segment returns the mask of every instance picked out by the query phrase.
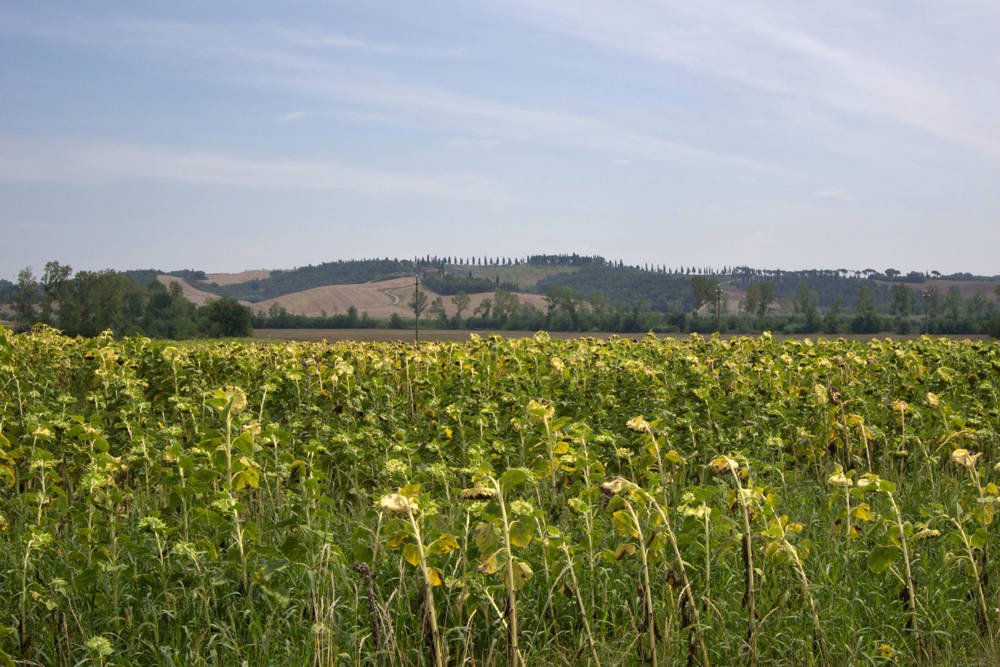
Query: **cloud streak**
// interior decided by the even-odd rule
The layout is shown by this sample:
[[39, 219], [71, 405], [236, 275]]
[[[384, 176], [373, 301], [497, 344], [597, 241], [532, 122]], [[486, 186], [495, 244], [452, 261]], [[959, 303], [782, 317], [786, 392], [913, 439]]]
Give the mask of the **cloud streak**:
[[[995, 112], [1000, 95], [995, 76], [996, 60], [967, 53], [962, 45], [967, 32], [978, 30], [1000, 29], [997, 15], [966, 6], [958, 18], [944, 5], [926, 11], [926, 19], [876, 13], [870, 3], [837, 5], [836, 15], [824, 15], [811, 5], [808, 15], [796, 5], [784, 5], [781, 17], [774, 16], [774, 2], [693, 3], [676, 0], [621, 3], [604, 0], [514, 0], [504, 4], [514, 16], [551, 31], [606, 48], [710, 76], [759, 93], [778, 95], [851, 113], [864, 114], [899, 123], [1000, 158], [1000, 119]], [[906, 61], [878, 45], [889, 37], [905, 45], [905, 56], [934, 44], [935, 66]], [[875, 38], [860, 45], [843, 36], [858, 33], [875, 33]], [[951, 34], [941, 35], [938, 24], [952, 18]]]
[[297, 121], [304, 119], [307, 114], [301, 110], [290, 112], [282, 114], [278, 114], [275, 118], [276, 121], [280, 123], [285, 123]]
[[[101, 22], [75, 17], [61, 21], [57, 27], [22, 21], [12, 14], [0, 21], [0, 31], [16, 31], [42, 39], [83, 43], [96, 48], [114, 47], [143, 53], [148, 57], [173, 60], [180, 58], [201, 63], [200, 75], [231, 85], [316, 97], [338, 108], [336, 113], [377, 122], [420, 123], [432, 127], [461, 130], [490, 138], [498, 136], [517, 142], [616, 153], [657, 160], [690, 161], [758, 170], [774, 167], [738, 153], [724, 152], [678, 139], [621, 128], [617, 123], [569, 111], [483, 97], [432, 84], [399, 78], [392, 65], [332, 57], [330, 50], [346, 50], [413, 58], [461, 55], [462, 49], [438, 49], [369, 42], [318, 31], [272, 24], [231, 24], [211, 26], [176, 21], [120, 20]], [[285, 122], [302, 118], [295, 112], [276, 119]], [[358, 108], [352, 112], [342, 109], [345, 104]]]
[[410, 197], [470, 201], [495, 201], [503, 198], [503, 193], [496, 185], [485, 179], [465, 174], [444, 174], [438, 176], [364, 169], [328, 161], [256, 159], [201, 150], [97, 140], [8, 137], [0, 136], [0, 183], [58, 183], [96, 186], [140, 182], [164, 182], [286, 190], [345, 191], [373, 197]]

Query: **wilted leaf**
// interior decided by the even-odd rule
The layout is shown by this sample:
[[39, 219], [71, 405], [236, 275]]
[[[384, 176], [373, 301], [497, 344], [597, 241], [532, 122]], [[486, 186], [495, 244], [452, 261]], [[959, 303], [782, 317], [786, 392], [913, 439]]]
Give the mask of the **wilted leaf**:
[[869, 503], [861, 503], [851, 510], [851, 516], [860, 520], [869, 522], [874, 520]]
[[454, 536], [449, 534], [442, 534], [427, 547], [427, 552], [430, 554], [445, 554], [459, 548], [459, 544]]
[[513, 582], [515, 591], [519, 591], [524, 585], [533, 575], [533, 571], [527, 564], [522, 561], [515, 559], [513, 562]]
[[619, 560], [626, 556], [630, 556], [635, 554], [637, 550], [636, 544], [631, 543], [621, 543], [616, 549], [614, 553], [615, 560]]
[[497, 553], [493, 553], [481, 561], [477, 569], [477, 571], [483, 574], [490, 575], [496, 572], [499, 568], [497, 557]]
[[533, 534], [530, 526], [525, 522], [518, 520], [509, 526], [509, 534], [511, 543], [517, 547], [524, 548], [528, 546], [532, 540]]

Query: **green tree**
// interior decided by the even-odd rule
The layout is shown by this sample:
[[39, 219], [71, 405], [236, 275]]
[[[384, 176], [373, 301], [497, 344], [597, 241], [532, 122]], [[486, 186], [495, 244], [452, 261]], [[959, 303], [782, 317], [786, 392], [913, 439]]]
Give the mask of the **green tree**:
[[439, 324], [443, 324], [447, 322], [447, 316], [442, 297], [438, 296], [431, 301], [428, 307], [429, 314], [438, 320]]
[[29, 266], [19, 272], [17, 287], [14, 299], [14, 323], [16, 331], [23, 331], [29, 328], [36, 320], [35, 305], [38, 299], [39, 291], [38, 284]]
[[961, 309], [963, 300], [958, 286], [952, 286], [948, 291], [944, 299], [944, 309], [947, 316], [953, 324], [957, 324], [961, 317]]
[[890, 290], [890, 311], [898, 318], [906, 317], [909, 314], [911, 302], [911, 293], [908, 287], [901, 283], [894, 283]]
[[977, 319], [984, 315], [989, 305], [988, 299], [985, 293], [982, 289], [977, 289], [969, 298], [966, 304], [968, 317], [970, 320]]
[[690, 285], [695, 304], [695, 312], [707, 303], [715, 303], [720, 286], [718, 280], [703, 276], [693, 276], [690, 281]]
[[839, 296], [837, 297], [827, 312], [823, 320], [823, 331], [826, 333], [839, 333], [841, 324], [840, 319], [842, 309], [842, 302]]
[[478, 315], [485, 319], [489, 320], [492, 308], [492, 299], [488, 298], [484, 298], [475, 309], [473, 314]]
[[208, 333], [213, 336], [222, 337], [247, 337], [252, 335], [251, 318], [252, 314], [251, 309], [241, 304], [235, 299], [228, 297], [222, 297], [208, 302], [202, 309], [209, 324]]
[[805, 282], [799, 281], [793, 303], [795, 312], [804, 315], [804, 321], [800, 328], [801, 333], [812, 333], [819, 330], [821, 323], [817, 308], [818, 295], [813, 291], [809, 289]]
[[770, 281], [766, 281], [760, 284], [760, 300], [758, 304], [758, 313], [759, 317], [763, 317], [765, 314], [771, 303], [775, 302], [776, 294], [776, 288], [774, 283]]
[[418, 320], [428, 305], [428, 298], [426, 293], [418, 288], [415, 288], [413, 295], [406, 305], [414, 312], [415, 316]]
[[746, 296], [744, 302], [744, 310], [749, 313], [755, 312], [759, 318], [763, 318], [769, 306], [776, 299], [776, 291], [775, 284], [769, 280], [765, 282], [755, 283], [747, 288]]
[[752, 284], [747, 287], [744, 299], [742, 306], [744, 311], [749, 314], [756, 312], [758, 310], [761, 299], [761, 290], [759, 284]]
[[420, 316], [427, 306], [428, 298], [426, 293], [415, 286], [413, 295], [407, 305], [415, 313], [415, 341], [419, 342], [419, 326]]
[[69, 280], [72, 270], [70, 266], [61, 264], [56, 261], [51, 261], [46, 264], [41, 281], [41, 320], [49, 324], [53, 324], [53, 305], [68, 298], [70, 289]]
[[610, 307], [610, 302], [603, 290], [595, 289], [590, 292], [589, 299], [590, 304], [593, 311], [598, 318], [602, 318]]
[[890, 309], [896, 319], [896, 333], [903, 334], [909, 333], [909, 326], [907, 318], [911, 305], [911, 292], [908, 287], [902, 283], [894, 283], [890, 290]]
[[851, 321], [850, 328], [853, 333], [876, 333], [879, 328], [878, 318], [875, 312], [870, 287], [864, 286], [859, 289], [855, 314]]
[[576, 292], [572, 287], [559, 285], [549, 285], [546, 290], [546, 294], [545, 299], [547, 307], [547, 312], [550, 317], [555, 314], [560, 312], [565, 313], [575, 319], [576, 311], [578, 304], [578, 298]]
[[451, 298], [451, 300], [456, 309], [456, 319], [460, 320], [463, 311], [468, 307], [471, 300], [468, 294], [464, 291], [460, 291]]
[[519, 314], [520, 308], [519, 298], [516, 294], [502, 290], [498, 290], [494, 295], [493, 308], [494, 318], [504, 323]]

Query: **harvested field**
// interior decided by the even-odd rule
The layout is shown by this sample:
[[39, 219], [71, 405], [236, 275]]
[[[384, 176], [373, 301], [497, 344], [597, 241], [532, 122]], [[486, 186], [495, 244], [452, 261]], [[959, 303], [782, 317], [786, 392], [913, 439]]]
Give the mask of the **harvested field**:
[[[156, 278], [169, 289], [173, 283], [179, 283], [182, 289], [184, 297], [198, 306], [202, 306], [207, 302], [212, 299], [218, 298], [217, 295], [195, 288], [186, 281], [177, 277], [164, 274], [160, 274]], [[241, 302], [245, 305], [250, 305], [245, 302]]]
[[254, 280], [263, 280], [269, 278], [271, 274], [271, 270], [248, 270], [237, 273], [215, 273], [206, 275], [206, 281], [221, 286], [237, 284]]
[[[254, 312], [267, 311], [274, 304], [283, 307], [290, 313], [311, 316], [331, 315], [345, 312], [352, 305], [361, 313], [366, 311], [371, 318], [387, 318], [396, 313], [402, 317], [412, 317], [412, 311], [407, 305], [413, 294], [413, 278], [405, 277], [388, 280], [358, 284], [324, 286], [284, 295], [252, 304]], [[493, 292], [470, 295], [470, 303], [463, 315], [471, 315], [484, 299], [495, 297]], [[518, 297], [522, 305], [528, 303], [544, 309], [544, 297], [539, 295], [519, 293]], [[441, 296], [448, 317], [455, 314], [455, 307], [450, 296]], [[421, 288], [428, 295], [428, 303], [439, 295], [433, 291]]]

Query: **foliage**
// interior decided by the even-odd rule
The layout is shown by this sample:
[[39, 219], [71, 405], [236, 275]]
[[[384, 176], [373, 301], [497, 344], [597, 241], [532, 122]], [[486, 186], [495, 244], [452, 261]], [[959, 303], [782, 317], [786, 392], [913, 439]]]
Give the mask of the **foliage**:
[[198, 336], [249, 336], [252, 332], [250, 310], [234, 300], [223, 298], [213, 300], [201, 308], [197, 308], [184, 297], [179, 284], [173, 283], [169, 290], [156, 280], [144, 287], [125, 274], [109, 270], [94, 272], [82, 271], [73, 276], [71, 267], [54, 262], [47, 262], [40, 286], [29, 269], [21, 271], [15, 303], [15, 325], [22, 331], [37, 323], [56, 327], [68, 334], [95, 337], [108, 330], [116, 335], [131, 335], [140, 333], [157, 337], [176, 339]]
[[451, 272], [446, 273], [426, 273], [423, 278], [423, 283], [425, 287], [439, 294], [448, 296], [455, 295], [462, 292], [472, 294], [494, 291], [500, 289], [510, 291], [517, 291], [519, 286], [509, 281], [500, 282], [499, 278], [492, 280], [487, 278], [473, 276], [470, 271], [467, 275]]
[[24, 335], [0, 330], [0, 600], [0, 660], [40, 664], [426, 664], [729, 663], [791, 664], [810, 656], [819, 664], [985, 663], [996, 657], [998, 561], [994, 518], [1000, 497], [997, 344], [939, 339], [777, 342], [773, 339], [575, 340], [477, 338], [465, 344], [164, 344], [143, 337], [72, 339], [41, 326]]
[[204, 314], [209, 324], [208, 334], [217, 337], [247, 337], [252, 335], [251, 318], [251, 312], [249, 308], [244, 306], [234, 299], [226, 297], [222, 297], [208, 302], [204, 308]]
[[629, 267], [616, 267], [598, 264], [588, 264], [573, 272], [555, 274], [537, 281], [537, 290], [543, 294], [551, 286], [570, 287], [579, 294], [589, 294], [595, 290], [601, 290], [610, 301], [628, 309], [642, 302], [648, 309], [664, 312], [682, 312], [694, 310], [695, 302], [690, 289], [690, 280], [688, 276], [657, 273]]

